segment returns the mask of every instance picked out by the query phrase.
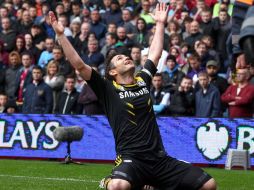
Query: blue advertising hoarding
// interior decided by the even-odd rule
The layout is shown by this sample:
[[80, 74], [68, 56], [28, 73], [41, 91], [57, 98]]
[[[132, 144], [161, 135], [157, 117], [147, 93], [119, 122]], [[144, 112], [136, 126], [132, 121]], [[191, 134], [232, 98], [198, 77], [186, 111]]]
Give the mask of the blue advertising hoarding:
[[[15, 115], [0, 115], [0, 157], [13, 157], [46, 158], [63, 158], [66, 154], [66, 143], [59, 142], [53, 138], [53, 131], [56, 127], [63, 126], [81, 126], [84, 130], [84, 135], [81, 141], [71, 143], [72, 158], [76, 159], [91, 160], [115, 160], [115, 151], [113, 135], [111, 129], [105, 116], [64, 115], [25, 115], [17, 114]], [[225, 164], [227, 151], [229, 148], [250, 150], [251, 158], [251, 165], [254, 165], [254, 120], [252, 119], [204, 118], [169, 117], [159, 117], [157, 119], [166, 151], [173, 157], [193, 163], [202, 164]]]

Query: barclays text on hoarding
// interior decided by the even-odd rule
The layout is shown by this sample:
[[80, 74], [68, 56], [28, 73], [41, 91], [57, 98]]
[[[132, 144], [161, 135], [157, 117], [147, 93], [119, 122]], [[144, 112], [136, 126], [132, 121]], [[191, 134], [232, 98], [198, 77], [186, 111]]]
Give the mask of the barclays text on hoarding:
[[[56, 127], [63, 126], [79, 126], [84, 128], [84, 136], [80, 142], [73, 142], [71, 146], [72, 150], [72, 157], [78, 159], [111, 160], [115, 160], [115, 155], [114, 138], [106, 117], [102, 116], [91, 116], [77, 115], [73, 116], [65, 115], [0, 115], [0, 156], [46, 158], [63, 158], [66, 153], [66, 144], [56, 141], [53, 136], [53, 131]], [[172, 117], [159, 117], [157, 120], [165, 148], [170, 156], [193, 163], [210, 164], [224, 164], [226, 159], [227, 149], [232, 148], [245, 149], [249, 151], [252, 157], [251, 160], [253, 166], [254, 156], [254, 119], [239, 119], [217, 118], [216, 119], [202, 118]]]

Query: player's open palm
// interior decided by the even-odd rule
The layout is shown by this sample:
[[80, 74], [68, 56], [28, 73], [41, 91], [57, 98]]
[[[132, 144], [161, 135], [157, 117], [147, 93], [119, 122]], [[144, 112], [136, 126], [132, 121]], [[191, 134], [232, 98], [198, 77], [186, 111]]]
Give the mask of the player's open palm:
[[64, 32], [64, 28], [62, 24], [58, 22], [57, 21], [55, 14], [51, 11], [49, 13], [50, 22], [53, 28], [57, 35], [58, 36], [62, 35]]
[[151, 14], [151, 15], [156, 22], [166, 23], [167, 21], [168, 13], [169, 9], [169, 5], [168, 7], [165, 3], [159, 3], [156, 5], [156, 9], [154, 14]]

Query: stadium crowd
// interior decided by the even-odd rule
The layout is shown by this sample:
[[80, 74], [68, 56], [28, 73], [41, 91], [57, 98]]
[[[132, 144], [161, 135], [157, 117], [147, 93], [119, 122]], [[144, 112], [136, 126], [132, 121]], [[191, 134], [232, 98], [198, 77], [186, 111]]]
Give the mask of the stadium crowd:
[[[157, 0], [64, 0], [60, 1], [54, 0], [2, 0], [0, 10], [0, 113], [31, 113], [44, 114], [48, 113], [65, 114], [104, 114], [97, 98], [92, 90], [73, 68], [65, 57], [62, 49], [49, 22], [48, 11], [53, 10], [61, 23], [65, 28], [65, 34], [85, 63], [91, 66], [103, 76], [105, 72], [105, 62], [110, 54], [117, 52], [123, 54], [130, 55], [136, 66], [136, 72], [140, 71], [147, 58], [149, 46], [155, 32], [154, 21], [150, 14], [154, 11]], [[231, 38], [233, 1], [227, 0], [163, 0], [170, 5], [169, 17], [164, 35], [164, 49], [157, 68], [158, 70], [152, 81], [151, 94], [156, 114], [174, 116], [221, 117], [253, 117], [254, 87], [254, 67], [236, 69], [232, 48]]]

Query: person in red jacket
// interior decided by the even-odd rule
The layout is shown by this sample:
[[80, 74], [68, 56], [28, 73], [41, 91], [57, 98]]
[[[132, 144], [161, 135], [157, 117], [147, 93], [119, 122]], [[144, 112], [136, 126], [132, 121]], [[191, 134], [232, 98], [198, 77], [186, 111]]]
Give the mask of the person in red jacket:
[[246, 68], [242, 68], [244, 69], [238, 69], [237, 72], [237, 83], [238, 84], [229, 86], [226, 91], [222, 94], [221, 98], [222, 102], [228, 105], [229, 111], [229, 117], [233, 118], [238, 117], [252, 117], [254, 112], [253, 112], [254, 92], [254, 85], [250, 84], [249, 82], [250, 74], [248, 69]]

